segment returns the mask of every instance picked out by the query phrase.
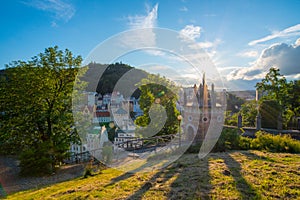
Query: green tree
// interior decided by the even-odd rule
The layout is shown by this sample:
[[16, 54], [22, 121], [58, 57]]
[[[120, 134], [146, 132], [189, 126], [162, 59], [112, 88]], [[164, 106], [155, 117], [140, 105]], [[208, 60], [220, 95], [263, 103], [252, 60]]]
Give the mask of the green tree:
[[255, 127], [256, 118], [257, 114], [257, 104], [255, 100], [251, 101], [248, 101], [243, 104], [242, 105], [240, 111], [241, 116], [242, 114], [243, 126], [254, 127]]
[[296, 81], [292, 81], [289, 83], [288, 92], [288, 104], [287, 106], [289, 110], [291, 110], [294, 114], [295, 115], [299, 116], [300, 114], [300, 84], [300, 80], [294, 80]]
[[281, 107], [276, 100], [263, 100], [260, 105], [259, 107], [259, 111], [261, 115], [261, 124], [263, 128], [268, 128], [277, 129], [278, 122], [278, 118], [282, 111], [281, 112]]
[[255, 86], [257, 90], [261, 91], [263, 94], [263, 99], [272, 100], [276, 100], [281, 107], [285, 107], [285, 103], [288, 98], [288, 84], [285, 77], [284, 76], [280, 74], [280, 70], [276, 68], [270, 68], [269, 71], [262, 80], [262, 81], [257, 83], [256, 86]]
[[[276, 101], [280, 112], [272, 112], [273, 115], [277, 113], [282, 116], [283, 120], [283, 127], [286, 127], [292, 116], [299, 115], [300, 107], [300, 102], [299, 98], [300, 92], [300, 80], [295, 81], [287, 82], [285, 77], [280, 74], [280, 70], [275, 68], [270, 68], [269, 72], [266, 75], [264, 79], [260, 82], [256, 84], [256, 88], [263, 93], [263, 98], [262, 96], [261, 102], [265, 100], [271, 100]], [[277, 115], [273, 117], [278, 117]]]
[[[140, 101], [139, 101], [141, 109], [142, 109], [144, 114], [136, 118], [135, 123], [139, 126], [144, 127], [148, 126], [151, 122], [156, 121], [160, 121], [160, 118], [164, 116], [162, 114], [159, 110], [159, 107], [154, 105], [161, 105], [165, 109], [167, 116], [166, 122], [156, 135], [175, 134], [178, 132], [178, 122], [177, 117], [180, 113], [176, 108], [176, 102], [178, 98], [178, 89], [174, 83], [164, 77], [160, 77], [159, 75], [148, 75], [147, 78], [142, 80], [139, 88], [141, 92]], [[151, 105], [155, 115], [156, 120], [150, 119], [151, 113], [150, 115]], [[158, 125], [152, 123], [153, 129]]]
[[226, 103], [227, 101], [227, 106], [226, 110], [229, 111], [231, 111], [233, 113], [237, 113], [240, 109], [241, 105], [245, 102], [244, 100], [236, 96], [236, 95], [229, 92], [227, 94], [227, 98]]
[[[78, 136], [74, 130], [73, 125], [72, 109], [71, 106], [73, 85], [78, 68], [81, 64], [82, 60], [81, 56], [73, 56], [72, 52], [67, 49], [63, 51], [56, 46], [45, 49], [44, 53], [40, 53], [27, 62], [23, 61], [16, 61], [9, 64], [5, 71], [5, 78], [1, 80], [0, 92], [1, 100], [1, 113], [3, 113], [3, 121], [1, 125], [1, 143], [5, 146], [6, 153], [18, 153], [21, 149], [21, 166], [24, 173], [34, 171], [35, 173], [44, 172], [50, 172], [54, 169], [53, 166], [59, 163], [66, 157], [71, 142], [80, 142]], [[27, 161], [31, 157], [30, 162]]]

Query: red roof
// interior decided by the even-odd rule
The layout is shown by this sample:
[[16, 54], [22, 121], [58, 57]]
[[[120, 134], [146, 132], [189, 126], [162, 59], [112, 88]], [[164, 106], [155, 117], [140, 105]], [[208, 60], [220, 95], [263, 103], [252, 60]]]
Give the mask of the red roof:
[[96, 112], [96, 116], [99, 117], [110, 117], [110, 112], [106, 111], [107, 112]]

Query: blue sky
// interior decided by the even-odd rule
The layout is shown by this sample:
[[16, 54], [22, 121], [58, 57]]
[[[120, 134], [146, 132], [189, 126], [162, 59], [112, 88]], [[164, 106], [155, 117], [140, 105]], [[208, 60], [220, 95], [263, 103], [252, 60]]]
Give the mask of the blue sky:
[[[281, 72], [289, 79], [300, 79], [300, 64], [300, 0], [254, 0], [250, 1], [212, 0], [167, 0], [155, 1], [149, 0], [145, 1], [139, 0], [110, 1], [86, 0], [12, 0], [1, 2], [0, 61], [0, 69], [13, 60], [27, 60], [41, 52], [47, 47], [57, 45], [62, 49], [68, 48], [74, 53], [81, 56], [85, 59], [97, 45], [112, 36], [130, 29], [159, 27], [174, 30], [184, 34], [206, 51], [224, 80], [225, 87], [230, 90], [245, 89], [252, 89], [256, 81], [261, 79], [268, 68], [272, 66], [280, 68]], [[132, 65], [142, 65], [138, 61], [139, 56], [128, 56], [122, 61]]]

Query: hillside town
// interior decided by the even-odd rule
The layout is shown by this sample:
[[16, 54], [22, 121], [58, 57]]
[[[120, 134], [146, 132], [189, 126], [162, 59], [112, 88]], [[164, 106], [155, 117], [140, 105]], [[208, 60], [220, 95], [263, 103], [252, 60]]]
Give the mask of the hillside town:
[[[110, 94], [106, 94], [102, 95], [94, 92], [84, 92], [85, 104], [82, 109], [82, 115], [91, 116], [91, 126], [86, 135], [86, 138], [82, 138], [83, 143], [80, 145], [76, 144], [72, 144], [70, 149], [71, 155], [81, 154], [85, 152], [89, 152], [94, 155], [97, 154], [101, 154], [102, 149], [105, 142], [112, 142], [116, 150], [118, 144], [135, 140], [142, 136], [137, 136], [135, 131], [136, 127], [134, 120], [139, 116], [143, 115], [143, 112], [140, 107], [139, 100], [134, 97], [126, 98], [119, 92], [114, 92]], [[195, 84], [191, 87], [182, 88], [179, 93], [178, 99], [176, 102], [176, 107], [182, 118], [179, 122], [180, 124], [181, 139], [189, 142], [198, 143], [204, 140], [205, 136], [207, 133], [211, 121], [214, 121], [222, 125], [224, 120], [223, 115], [224, 111], [226, 108], [226, 90], [216, 93], [215, 91], [213, 82], [209, 88], [205, 78], [205, 74], [204, 73], [202, 79], [199, 84], [200, 85]], [[109, 140], [109, 135], [107, 129], [114, 129], [115, 136]]]
[[126, 98], [118, 92], [114, 92], [110, 94], [101, 95], [95, 92], [85, 92], [85, 100], [86, 104], [83, 106], [82, 111], [83, 115], [91, 116], [91, 126], [89, 130], [86, 135], [86, 139], [84, 143], [80, 145], [76, 144], [72, 144], [70, 148], [71, 154], [81, 154], [79, 153], [94, 151], [102, 148], [104, 143], [109, 141], [108, 137], [108, 133], [106, 127], [115, 128], [115, 134], [113, 142], [115, 144], [136, 138], [134, 132], [135, 128], [133, 120], [137, 117], [142, 115], [143, 113], [139, 105], [139, 100], [134, 97]]

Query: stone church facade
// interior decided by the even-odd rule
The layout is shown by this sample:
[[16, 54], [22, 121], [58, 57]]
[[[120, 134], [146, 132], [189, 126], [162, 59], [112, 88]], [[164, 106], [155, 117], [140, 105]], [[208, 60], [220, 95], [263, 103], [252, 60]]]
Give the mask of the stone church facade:
[[196, 83], [193, 87], [185, 88], [183, 90], [183, 98], [181, 110], [181, 114], [183, 115], [183, 121], [182, 126], [185, 137], [187, 137], [189, 141], [193, 140], [193, 143], [198, 143], [203, 141], [208, 131], [209, 130], [213, 130], [213, 127], [209, 129], [210, 126], [219, 125], [223, 123], [224, 119], [224, 113], [226, 106], [226, 96], [225, 91], [217, 93], [215, 91], [214, 85], [212, 82], [210, 89], [206, 82], [205, 75], [204, 73], [201, 83], [197, 87]]

